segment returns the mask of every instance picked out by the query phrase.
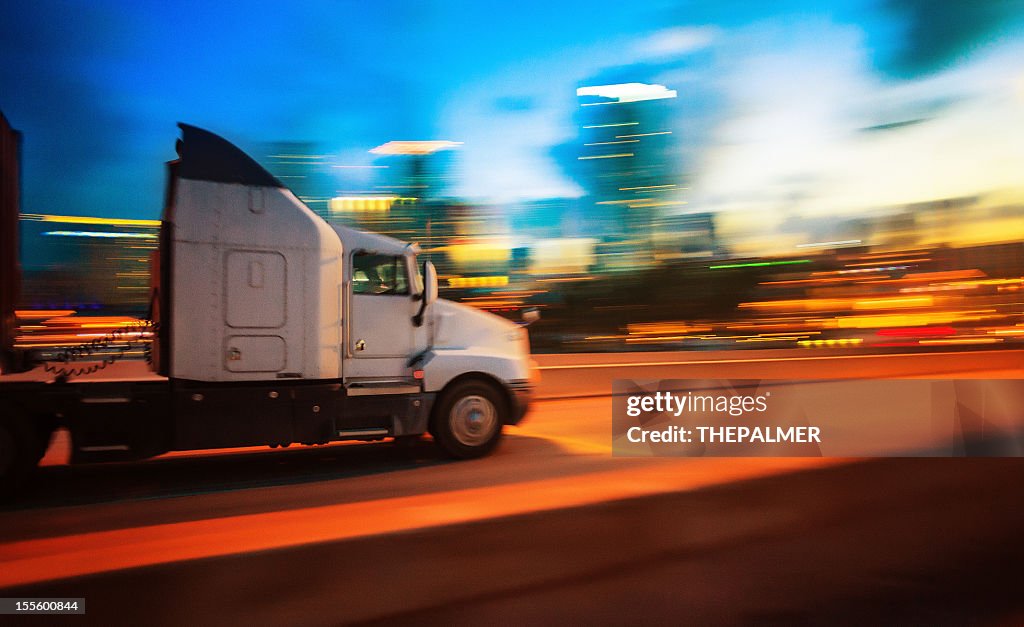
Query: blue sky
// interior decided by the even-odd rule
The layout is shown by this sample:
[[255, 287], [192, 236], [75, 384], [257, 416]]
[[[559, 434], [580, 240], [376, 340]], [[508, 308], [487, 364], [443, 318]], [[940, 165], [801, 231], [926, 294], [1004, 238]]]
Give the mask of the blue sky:
[[[778, 85], [812, 94], [796, 102], [816, 101], [820, 135], [809, 139], [830, 148], [854, 135], [836, 135], [838, 126], [896, 122], [909, 115], [926, 117], [944, 102], [973, 97], [957, 84], [977, 84], [983, 95], [996, 88], [984, 82], [992, 73], [1016, 76], [1022, 69], [1015, 59], [1024, 9], [1021, 2], [933, 3], [923, 0], [869, 0], [753, 2], [726, 0], [711, 2], [532, 1], [514, 3], [454, 0], [359, 2], [81, 2], [5, 3], [0, 12], [0, 109], [24, 135], [23, 210], [27, 212], [157, 218], [161, 209], [165, 161], [172, 158], [178, 120], [212, 129], [248, 149], [277, 140], [316, 140], [342, 163], [369, 163], [368, 149], [392, 139], [445, 139], [463, 142], [452, 189], [481, 203], [576, 194], [580, 191], [551, 155], [556, 144], [572, 141], [576, 86], [595, 80], [664, 80], [680, 92], [680, 126], [696, 130], [681, 156], [701, 181], [735, 181], [737, 165], [758, 155], [722, 153], [724, 139], [742, 144], [771, 130], [785, 118], [760, 106], [791, 107]], [[741, 202], [704, 185], [704, 200], [725, 207]], [[761, 176], [745, 183], [762, 190], [779, 182]], [[792, 81], [793, 71], [818, 82]], [[883, 95], [862, 100], [866, 90]]]

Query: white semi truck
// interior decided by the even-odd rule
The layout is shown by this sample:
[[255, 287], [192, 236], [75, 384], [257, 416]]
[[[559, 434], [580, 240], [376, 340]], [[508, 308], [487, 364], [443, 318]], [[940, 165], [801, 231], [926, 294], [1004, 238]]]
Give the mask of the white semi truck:
[[518, 423], [527, 411], [535, 376], [525, 326], [438, 297], [438, 280], [431, 262], [417, 265], [418, 246], [376, 234], [327, 224], [243, 151], [213, 133], [182, 123], [177, 160], [170, 162], [166, 200], [152, 290], [154, 329], [151, 365], [133, 377], [129, 361], [90, 376], [54, 376], [42, 368], [0, 377], [0, 482], [10, 494], [36, 467], [56, 429], [67, 428], [72, 444], [71, 463], [143, 459], [169, 451], [335, 441], [415, 438], [429, 432], [446, 455], [468, 459], [489, 453], [500, 440], [503, 425]]

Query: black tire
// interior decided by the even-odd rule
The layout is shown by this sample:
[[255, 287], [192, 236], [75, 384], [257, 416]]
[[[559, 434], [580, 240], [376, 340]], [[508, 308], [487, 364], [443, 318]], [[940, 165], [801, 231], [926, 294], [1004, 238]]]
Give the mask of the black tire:
[[14, 417], [0, 418], [0, 499], [7, 500], [19, 495], [38, 463], [37, 453], [39, 447], [28, 425], [21, 419]]
[[496, 386], [484, 380], [469, 379], [455, 384], [444, 391], [432, 414], [430, 431], [439, 447], [449, 456], [459, 459], [471, 459], [485, 456], [496, 447], [502, 436], [502, 428], [508, 417], [508, 409], [504, 397]]

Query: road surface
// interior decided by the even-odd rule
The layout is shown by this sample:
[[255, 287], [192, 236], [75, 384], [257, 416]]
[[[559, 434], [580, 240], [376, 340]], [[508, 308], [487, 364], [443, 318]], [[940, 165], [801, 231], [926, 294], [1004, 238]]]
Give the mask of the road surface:
[[[384, 443], [171, 454], [146, 462], [76, 467], [62, 466], [61, 442], [52, 447], [32, 497], [0, 512], [0, 595], [89, 596], [89, 618], [208, 623], [245, 615], [260, 622], [321, 624], [406, 618], [433, 623], [516, 616], [526, 621], [591, 608], [579, 616], [665, 620], [675, 610], [708, 619], [801, 621], [841, 616], [907, 616], [907, 598], [930, 598], [966, 581], [990, 582], [984, 592], [974, 591], [949, 611], [1003, 620], [1021, 610], [1001, 594], [998, 559], [1021, 554], [1019, 490], [1024, 464], [1019, 460], [669, 459], [623, 459], [610, 456], [610, 399], [603, 396], [606, 377], [742, 377], [949, 376], [1020, 377], [1020, 351], [811, 359], [801, 350], [795, 357], [777, 354], [647, 354], [541, 357], [545, 384], [527, 422], [509, 430], [500, 449], [487, 459], [455, 463], [441, 458], [427, 440], [406, 450]], [[884, 606], [846, 607], [872, 590], [886, 599]], [[771, 554], [795, 577], [773, 584]], [[809, 603], [800, 582], [819, 581], [820, 604]], [[491, 559], [503, 575], [499, 582], [485, 575]], [[778, 510], [774, 495], [788, 495]]]

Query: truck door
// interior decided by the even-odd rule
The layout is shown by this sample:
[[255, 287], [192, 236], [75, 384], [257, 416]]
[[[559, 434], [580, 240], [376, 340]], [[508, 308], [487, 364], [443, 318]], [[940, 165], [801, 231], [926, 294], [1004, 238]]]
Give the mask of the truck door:
[[409, 358], [423, 348], [417, 348], [412, 319], [420, 303], [414, 299], [405, 255], [383, 254], [365, 251], [355, 251], [351, 257], [351, 281], [349, 321], [346, 353], [350, 356], [345, 373], [346, 379], [373, 378], [392, 379], [407, 376]]

